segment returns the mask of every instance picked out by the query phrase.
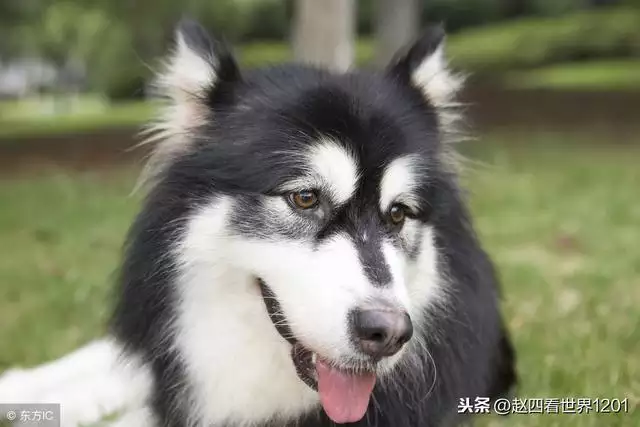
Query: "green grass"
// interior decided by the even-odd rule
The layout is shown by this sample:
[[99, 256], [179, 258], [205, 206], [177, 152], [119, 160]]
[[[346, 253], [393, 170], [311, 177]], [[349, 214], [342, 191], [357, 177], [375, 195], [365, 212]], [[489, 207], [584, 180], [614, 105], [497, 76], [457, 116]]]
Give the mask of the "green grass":
[[0, 260], [0, 288], [2, 295], [0, 302], [0, 340], [2, 347], [0, 354], [0, 370], [16, 363], [33, 364], [59, 355], [102, 333], [108, 312], [108, 291], [126, 228], [137, 206], [136, 200], [128, 197], [134, 176], [126, 171], [106, 174], [97, 173], [69, 174], [62, 171], [51, 171], [35, 177], [0, 181], [0, 239], [2, 243], [2, 256]]
[[[481, 237], [497, 263], [504, 283], [506, 316], [517, 347], [522, 388], [518, 394], [527, 397], [627, 397], [637, 405], [640, 401], [640, 256], [637, 246], [640, 241], [640, 200], [633, 194], [640, 184], [640, 170], [633, 159], [640, 155], [640, 147], [583, 146], [590, 141], [568, 141], [565, 136], [545, 135], [511, 135], [496, 139], [498, 144], [490, 149], [478, 147], [474, 158], [483, 158], [490, 166], [480, 167], [469, 182], [473, 194], [472, 205]], [[495, 422], [489, 425], [528, 426], [640, 426], [640, 412], [633, 416], [605, 414], [599, 416], [569, 415], [557, 417], [517, 415], [502, 423]], [[520, 139], [523, 145], [514, 145]]]
[[[498, 265], [504, 284], [504, 311], [517, 348], [522, 397], [591, 397], [628, 398], [633, 409], [640, 401], [640, 209], [637, 191], [640, 186], [640, 136], [629, 145], [604, 145], [590, 144], [596, 137], [581, 138], [530, 133], [490, 135], [483, 142], [464, 149], [466, 155], [476, 161], [464, 180], [471, 190], [471, 204], [481, 238]], [[124, 233], [138, 206], [138, 199], [127, 197], [134, 181], [134, 171], [125, 169], [99, 173], [74, 173], [62, 171], [44, 171], [38, 176], [0, 181], [0, 238], [4, 252], [0, 260], [0, 344], [0, 370], [16, 364], [32, 365], [62, 355], [103, 332], [108, 309], [109, 288]], [[516, 415], [505, 420], [486, 418], [488, 426], [640, 426], [640, 410], [632, 414], [546, 416]]]
[[[32, 136], [65, 134], [109, 128], [123, 128], [137, 126], [149, 119], [153, 112], [152, 104], [139, 101], [124, 102], [113, 104], [103, 104], [92, 98], [85, 99], [86, 97], [71, 105], [59, 105], [64, 110], [53, 113], [44, 111], [43, 105], [54, 108], [53, 100], [48, 100], [44, 103], [34, 100], [20, 101], [5, 101], [0, 103], [0, 139], [9, 140], [19, 137]], [[63, 103], [69, 100], [61, 99]]]
[[620, 60], [616, 61], [596, 61], [562, 64], [512, 74], [507, 76], [506, 82], [508, 86], [516, 88], [536, 89], [541, 88], [559, 90], [585, 90], [589, 91], [604, 90], [640, 90], [640, 60]]

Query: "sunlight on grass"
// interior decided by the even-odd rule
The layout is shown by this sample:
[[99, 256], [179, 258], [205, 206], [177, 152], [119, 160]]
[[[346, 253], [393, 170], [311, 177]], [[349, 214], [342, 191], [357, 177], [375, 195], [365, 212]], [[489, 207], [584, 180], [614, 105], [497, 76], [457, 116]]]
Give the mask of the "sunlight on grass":
[[520, 72], [507, 75], [506, 82], [508, 86], [515, 88], [544, 88], [560, 90], [640, 90], [640, 60], [620, 60], [618, 61], [603, 61], [583, 62], [567, 64], [561, 64], [534, 70]]
[[69, 133], [100, 129], [137, 126], [148, 120], [152, 116], [154, 109], [152, 104], [140, 101], [133, 101], [110, 104], [95, 97], [88, 96], [77, 99], [69, 98], [55, 99], [6, 101], [0, 102], [0, 138], [6, 139], [12, 137], [45, 135]]

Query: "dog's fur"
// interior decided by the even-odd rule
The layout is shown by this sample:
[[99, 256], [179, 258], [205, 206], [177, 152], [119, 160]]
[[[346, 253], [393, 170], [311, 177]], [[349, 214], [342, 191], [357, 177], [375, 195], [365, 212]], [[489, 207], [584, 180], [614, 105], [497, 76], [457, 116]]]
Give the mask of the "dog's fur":
[[[122, 268], [112, 332], [117, 344], [147, 379], [144, 415], [146, 425], [219, 427], [270, 426], [320, 427], [334, 425], [320, 407], [318, 394], [297, 376], [287, 338], [294, 338], [339, 368], [359, 369], [365, 362], [352, 343], [348, 321], [353, 309], [383, 300], [409, 313], [414, 327], [413, 339], [398, 353], [377, 363], [378, 381], [365, 417], [353, 426], [421, 427], [451, 425], [461, 421], [456, 409], [460, 398], [498, 397], [515, 384], [514, 354], [500, 314], [498, 285], [493, 266], [478, 241], [457, 182], [450, 141], [456, 119], [453, 97], [462, 80], [446, 68], [442, 29], [430, 29], [382, 71], [333, 73], [308, 66], [286, 65], [251, 72], [240, 70], [229, 49], [193, 22], [184, 21], [177, 32], [176, 47], [157, 83], [168, 104], [154, 131], [157, 145], [144, 174], [149, 193], [131, 230]], [[262, 279], [271, 290], [291, 336], [281, 336], [269, 316], [256, 279]], [[288, 202], [288, 193], [314, 188], [319, 195], [319, 206], [312, 211], [300, 211]], [[390, 225], [387, 211], [396, 202], [407, 208], [407, 217], [401, 226]]]

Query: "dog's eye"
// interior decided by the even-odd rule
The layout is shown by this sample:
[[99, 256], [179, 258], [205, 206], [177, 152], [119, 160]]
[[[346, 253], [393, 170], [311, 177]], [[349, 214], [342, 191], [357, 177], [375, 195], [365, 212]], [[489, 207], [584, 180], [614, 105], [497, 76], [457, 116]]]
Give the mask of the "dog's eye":
[[312, 190], [302, 190], [302, 191], [290, 193], [289, 199], [294, 206], [300, 209], [306, 210], [314, 208], [318, 205], [318, 196], [316, 192]]
[[399, 225], [403, 223], [407, 214], [405, 206], [397, 203], [392, 205], [389, 211], [389, 217], [392, 223], [396, 225]]

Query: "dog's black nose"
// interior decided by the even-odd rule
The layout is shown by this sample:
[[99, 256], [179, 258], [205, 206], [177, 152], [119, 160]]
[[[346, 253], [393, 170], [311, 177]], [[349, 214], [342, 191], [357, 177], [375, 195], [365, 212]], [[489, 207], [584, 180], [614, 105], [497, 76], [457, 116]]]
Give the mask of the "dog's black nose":
[[413, 331], [412, 323], [408, 314], [402, 311], [371, 309], [369, 310], [358, 310], [353, 313], [352, 324], [355, 339], [357, 344], [364, 353], [376, 359], [393, 355], [397, 353], [408, 340], [412, 337]]

